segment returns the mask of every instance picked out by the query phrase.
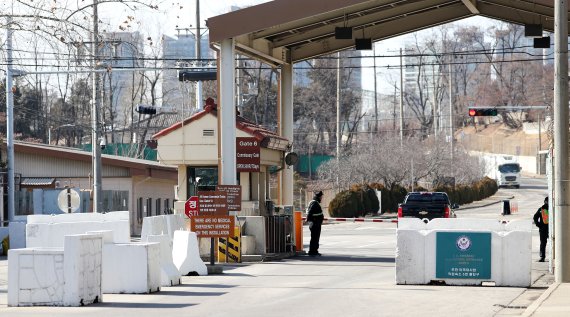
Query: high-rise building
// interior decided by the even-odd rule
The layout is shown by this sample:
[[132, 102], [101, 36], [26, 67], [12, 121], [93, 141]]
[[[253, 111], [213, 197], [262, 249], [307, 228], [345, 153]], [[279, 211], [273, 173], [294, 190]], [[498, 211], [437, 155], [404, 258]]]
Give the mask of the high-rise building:
[[[132, 112], [140, 95], [135, 92], [142, 90], [140, 79], [140, 74], [135, 71], [123, 71], [111, 72], [102, 74], [102, 94], [103, 116], [106, 125], [111, 123], [113, 131], [123, 129], [132, 123]], [[99, 60], [111, 69], [115, 68], [119, 69], [138, 68], [145, 66], [142, 57], [144, 54], [144, 44], [142, 35], [138, 32], [111, 32], [102, 34], [101, 47], [99, 51]]]
[[202, 63], [196, 63], [196, 38], [194, 34], [189, 32], [179, 34], [174, 37], [163, 35], [162, 42], [164, 65], [164, 69], [162, 82], [163, 104], [175, 109], [182, 114], [182, 110], [189, 111], [198, 109], [195, 96], [197, 86], [195, 82], [179, 82], [176, 68], [182, 63], [186, 63], [191, 67], [201, 67], [204, 62], [212, 61], [215, 57], [213, 52], [209, 46], [209, 39], [207, 34], [201, 36], [200, 40], [201, 46], [200, 50], [201, 54]]

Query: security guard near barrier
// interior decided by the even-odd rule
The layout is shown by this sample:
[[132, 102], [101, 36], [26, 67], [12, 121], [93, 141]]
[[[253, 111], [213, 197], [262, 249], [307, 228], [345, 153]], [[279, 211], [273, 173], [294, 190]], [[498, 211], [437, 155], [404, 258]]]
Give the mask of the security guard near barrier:
[[546, 197], [543, 204], [536, 212], [533, 217], [535, 225], [539, 228], [540, 240], [540, 258], [539, 262], [545, 262], [545, 251], [549, 233], [549, 229], [548, 220], [549, 216], [548, 201], [548, 197]]
[[320, 256], [322, 255], [318, 252], [320, 236], [321, 232], [321, 228], [324, 218], [323, 212], [320, 203], [322, 199], [323, 194], [322, 190], [314, 193], [313, 200], [309, 204], [307, 208], [307, 220], [311, 233], [311, 237], [309, 251], [309, 256]]

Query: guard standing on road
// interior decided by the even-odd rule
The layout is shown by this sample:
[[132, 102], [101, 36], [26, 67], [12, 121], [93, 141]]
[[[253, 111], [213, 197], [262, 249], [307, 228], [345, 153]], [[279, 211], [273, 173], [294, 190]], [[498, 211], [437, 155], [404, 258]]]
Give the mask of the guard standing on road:
[[549, 227], [548, 223], [549, 219], [548, 201], [548, 197], [546, 197], [543, 204], [536, 212], [533, 217], [535, 225], [539, 228], [540, 240], [540, 258], [539, 262], [545, 262], [545, 251], [549, 233]]
[[323, 212], [320, 203], [322, 199], [323, 194], [322, 190], [314, 193], [313, 200], [309, 204], [307, 208], [307, 220], [311, 234], [310, 245], [308, 254], [311, 256], [320, 256], [322, 255], [318, 252], [320, 236], [322, 223], [324, 219]]

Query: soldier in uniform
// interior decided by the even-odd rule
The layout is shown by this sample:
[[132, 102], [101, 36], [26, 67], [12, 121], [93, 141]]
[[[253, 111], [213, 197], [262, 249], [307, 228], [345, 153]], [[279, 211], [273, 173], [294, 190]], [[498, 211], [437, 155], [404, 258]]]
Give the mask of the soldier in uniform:
[[309, 256], [320, 256], [322, 255], [318, 252], [320, 236], [322, 223], [324, 219], [323, 212], [320, 203], [322, 199], [323, 194], [322, 190], [314, 193], [313, 200], [309, 204], [307, 208], [307, 220], [311, 233], [311, 237], [309, 251]]

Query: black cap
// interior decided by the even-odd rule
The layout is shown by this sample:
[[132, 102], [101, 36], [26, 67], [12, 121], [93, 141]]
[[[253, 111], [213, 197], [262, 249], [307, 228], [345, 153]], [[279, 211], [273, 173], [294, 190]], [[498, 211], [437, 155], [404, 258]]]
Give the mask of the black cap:
[[323, 192], [321, 191], [315, 191], [314, 194], [316, 197], [320, 197], [323, 196]]

